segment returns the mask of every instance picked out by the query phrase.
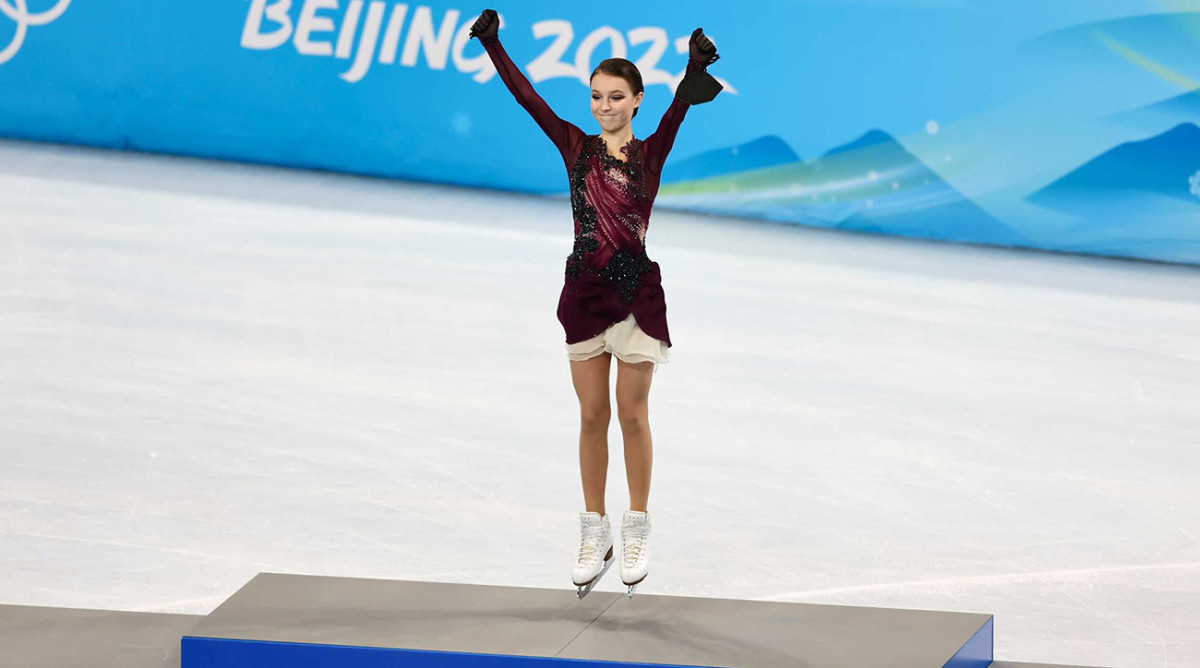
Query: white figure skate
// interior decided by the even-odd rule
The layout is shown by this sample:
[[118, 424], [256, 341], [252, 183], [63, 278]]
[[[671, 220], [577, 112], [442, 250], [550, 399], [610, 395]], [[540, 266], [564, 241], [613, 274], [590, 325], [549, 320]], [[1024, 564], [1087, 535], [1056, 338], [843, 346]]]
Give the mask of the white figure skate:
[[580, 512], [581, 543], [576, 564], [573, 573], [573, 582], [578, 587], [577, 596], [581, 599], [589, 593], [607, 571], [614, 561], [613, 539], [608, 517], [595, 512]]
[[623, 517], [621, 533], [622, 541], [622, 562], [620, 570], [622, 582], [628, 586], [627, 597], [631, 598], [637, 586], [647, 576], [649, 563], [648, 540], [651, 527], [650, 519], [647, 512], [626, 510]]

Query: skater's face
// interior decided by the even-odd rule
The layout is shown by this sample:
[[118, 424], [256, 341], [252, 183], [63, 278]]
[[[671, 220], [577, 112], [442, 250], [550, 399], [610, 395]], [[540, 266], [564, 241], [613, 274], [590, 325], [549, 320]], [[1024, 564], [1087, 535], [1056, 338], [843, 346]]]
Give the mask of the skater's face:
[[641, 104], [644, 94], [632, 95], [629, 83], [624, 78], [599, 72], [592, 77], [591, 105], [593, 114], [603, 129], [610, 132], [619, 130], [631, 121], [635, 108]]

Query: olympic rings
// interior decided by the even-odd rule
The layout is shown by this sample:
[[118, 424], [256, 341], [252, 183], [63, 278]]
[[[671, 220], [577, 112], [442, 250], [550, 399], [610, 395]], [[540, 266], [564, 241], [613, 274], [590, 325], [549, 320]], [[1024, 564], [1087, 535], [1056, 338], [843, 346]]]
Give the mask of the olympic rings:
[[0, 51], [0, 64], [4, 64], [15, 56], [23, 44], [29, 26], [38, 26], [47, 24], [59, 18], [67, 9], [72, 0], [58, 0], [54, 7], [44, 12], [33, 14], [28, 13], [27, 0], [10, 0], [0, 0], [0, 12], [16, 23], [16, 31], [10, 43]]

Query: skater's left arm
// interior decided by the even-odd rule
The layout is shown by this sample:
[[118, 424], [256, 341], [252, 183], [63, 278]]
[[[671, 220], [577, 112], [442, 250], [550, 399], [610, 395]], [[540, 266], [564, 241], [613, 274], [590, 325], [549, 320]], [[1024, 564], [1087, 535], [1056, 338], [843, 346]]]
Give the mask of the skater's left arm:
[[[688, 110], [693, 104], [702, 102], [692, 94], [696, 87], [694, 83], [701, 77], [712, 78], [706, 71], [707, 66], [719, 59], [714, 45], [703, 33], [701, 28], [697, 28], [693, 33], [689, 47], [689, 59], [684, 78], [676, 89], [675, 97], [663, 116], [656, 131], [645, 140], [646, 164], [655, 174], [659, 174], [672, 147], [679, 128]], [[715, 80], [710, 83], [719, 87]]]

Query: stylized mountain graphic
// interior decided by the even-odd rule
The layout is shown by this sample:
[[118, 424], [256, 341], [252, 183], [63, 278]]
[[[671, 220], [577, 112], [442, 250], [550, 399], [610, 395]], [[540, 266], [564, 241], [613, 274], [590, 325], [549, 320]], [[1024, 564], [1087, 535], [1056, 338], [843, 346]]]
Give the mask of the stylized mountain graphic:
[[669, 162], [663, 169], [663, 183], [692, 180], [774, 166], [798, 161], [799, 157], [786, 142], [777, 136], [767, 135], [743, 144], [715, 149], [675, 162]]
[[817, 159], [662, 186], [658, 201], [715, 212], [763, 217], [820, 226], [916, 237], [1010, 245], [1026, 245], [1030, 241], [978, 207], [921, 162], [886, 132], [875, 129], [848, 143], [829, 150]]
[[1200, 88], [1170, 98], [1135, 108], [1110, 114], [1105, 119], [1121, 122], [1149, 118], [1159, 118], [1164, 117], [1177, 119], [1184, 118], [1200, 118]]
[[905, 151], [899, 143], [887, 133], [876, 128], [867, 132], [855, 141], [835, 147], [823, 154], [822, 158], [834, 155], [849, 153], [853, 151], [881, 144], [890, 144], [889, 148], [893, 150], [897, 149], [912, 160], [917, 160]]
[[886, 132], [876, 129], [867, 132], [856, 140], [827, 151], [819, 160], [826, 164], [825, 173], [856, 169], [869, 168], [867, 172], [879, 175], [876, 180], [895, 185], [891, 192], [885, 189], [870, 199], [871, 206], [860, 209], [839, 224], [840, 228], [908, 236], [991, 243], [1005, 245], [1021, 245], [1029, 243], [1027, 239], [987, 213], [942, 179]]
[[1165, 132], [1142, 141], [1124, 143], [1100, 155], [1038, 191], [1026, 197], [1028, 201], [1054, 209], [1070, 212], [1083, 212], [1111, 205], [1113, 200], [1141, 193], [1150, 193], [1180, 199], [1200, 206], [1200, 199], [1190, 192], [1189, 178], [1200, 172], [1200, 127], [1192, 123], [1182, 123]]

